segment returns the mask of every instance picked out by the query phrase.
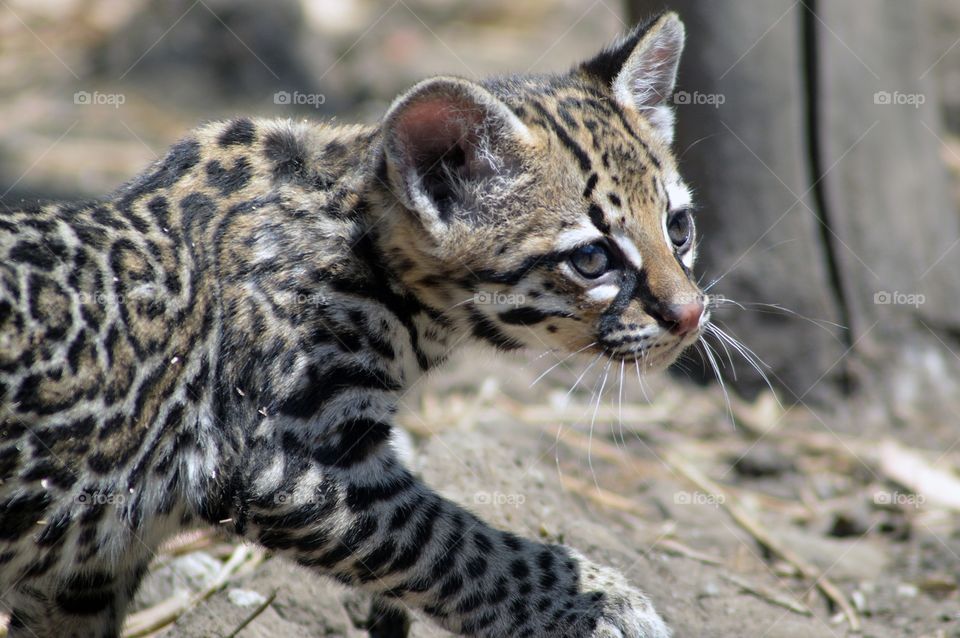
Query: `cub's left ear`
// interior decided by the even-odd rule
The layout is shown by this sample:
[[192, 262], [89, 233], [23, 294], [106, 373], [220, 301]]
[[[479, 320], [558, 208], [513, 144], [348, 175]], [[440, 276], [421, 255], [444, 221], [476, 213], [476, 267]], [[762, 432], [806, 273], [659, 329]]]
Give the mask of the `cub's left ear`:
[[508, 186], [519, 171], [525, 147], [532, 142], [530, 131], [504, 102], [479, 84], [455, 77], [437, 77], [421, 82], [397, 99], [386, 114], [382, 127], [388, 174], [394, 191], [405, 206], [415, 213], [428, 230], [440, 232], [454, 220], [469, 222], [484, 214], [483, 206], [494, 200], [489, 196], [499, 188]]
[[674, 116], [671, 103], [679, 62], [685, 39], [685, 28], [676, 13], [668, 12], [655, 17], [646, 23], [642, 24], [581, 67], [587, 74], [595, 77], [611, 88], [614, 97], [621, 106], [638, 110], [642, 113], [667, 143], [672, 143], [674, 135]]

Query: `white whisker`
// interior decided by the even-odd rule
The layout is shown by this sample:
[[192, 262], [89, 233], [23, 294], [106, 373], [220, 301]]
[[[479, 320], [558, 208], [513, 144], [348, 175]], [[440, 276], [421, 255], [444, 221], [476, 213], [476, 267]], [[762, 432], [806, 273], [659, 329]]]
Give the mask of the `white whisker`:
[[701, 336], [697, 342], [704, 345], [704, 352], [717, 379], [720, 385], [730, 420], [735, 425], [736, 423], [733, 412], [732, 407], [727, 389], [713, 353], [707, 341]]
[[778, 398], [771, 381], [763, 368], [772, 369], [759, 356], [743, 343], [726, 332], [715, 324], [711, 324], [713, 333], [720, 339], [726, 342], [736, 351], [756, 370], [772, 393], [778, 404], [781, 408], [783, 407]]
[[688, 145], [684, 151], [680, 154], [679, 159], [682, 160], [687, 153], [695, 146], [701, 142], [702, 142], [720, 134], [718, 133], [713, 133], [702, 137], [694, 141]]
[[532, 359], [533, 360], [527, 364], [532, 363], [538, 361], [544, 357], [552, 353], [556, 352], [556, 349], [552, 348], [545, 351], [536, 357]]
[[588, 467], [589, 467], [596, 486], [599, 490], [599, 483], [592, 462], [592, 439], [596, 420], [609, 372], [613, 359], [610, 359], [604, 369], [599, 391], [591, 420], [588, 437]]
[[[598, 360], [602, 357], [603, 353], [601, 353], [595, 358], [591, 362], [577, 378], [565, 396], [564, 402], [566, 403], [574, 390], [583, 378]], [[561, 422], [557, 428], [557, 432], [554, 445], [555, 451], [555, 461], [557, 468], [558, 476], [562, 477], [562, 471], [559, 460], [560, 442], [560, 438], [563, 427]], [[591, 344], [570, 355], [576, 354], [589, 347], [594, 344]], [[550, 368], [552, 369], [564, 361], [562, 361]], [[546, 374], [545, 372], [540, 378]], [[534, 383], [540, 379], [538, 378]]]
[[575, 381], [565, 396], [565, 403], [567, 401], [577, 386], [586, 374], [600, 359], [603, 355], [603, 353], [599, 353], [586, 368]]
[[650, 398], [647, 392], [641, 371], [640, 361], [639, 357], [634, 359], [637, 374], [638, 382], [645, 401], [649, 405], [651, 402]]
[[727, 297], [710, 296], [710, 304], [714, 309], [718, 309], [724, 304], [732, 305], [742, 310], [767, 314], [785, 314], [803, 320], [812, 324], [819, 328], [832, 334], [831, 328], [843, 330], [849, 329], [841, 324], [824, 319], [818, 319], [807, 316], [782, 305], [759, 302], [739, 302]]
[[625, 442], [623, 439], [623, 420], [622, 416], [623, 402], [623, 390], [624, 382], [625, 360], [621, 358], [618, 395], [618, 425], [621, 441], [625, 446]]
[[576, 355], [596, 344], [596, 342], [593, 342], [574, 352], [569, 354], [555, 364], [551, 366], [537, 377], [530, 385], [529, 388], [531, 388], [554, 369]]
[[[737, 373], [728, 344], [724, 340], [717, 337], [717, 341], [723, 349], [729, 363], [731, 374], [734, 381], [737, 381]], [[716, 336], [714, 332], [715, 327], [710, 323], [706, 323], [704, 326], [704, 332], [700, 338], [703, 342], [705, 347], [710, 345], [705, 338], [706, 335], [711, 335]], [[724, 363], [718, 352], [717, 357], [720, 363]]]

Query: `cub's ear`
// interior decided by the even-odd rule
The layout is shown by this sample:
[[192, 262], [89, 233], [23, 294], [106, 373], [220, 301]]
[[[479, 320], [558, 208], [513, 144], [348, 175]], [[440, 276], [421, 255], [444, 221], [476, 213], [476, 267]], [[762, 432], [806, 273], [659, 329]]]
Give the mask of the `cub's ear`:
[[678, 66], [685, 39], [685, 28], [676, 13], [668, 12], [655, 17], [644, 24], [639, 25], [626, 35], [581, 67], [587, 74], [597, 78], [611, 88], [614, 98], [621, 106], [638, 110], [643, 114], [668, 144], [672, 142], [674, 134], [674, 116], [670, 103], [674, 89]]
[[511, 178], [519, 171], [523, 149], [532, 142], [528, 129], [502, 101], [480, 85], [463, 79], [448, 77], [437, 77], [421, 82], [396, 99], [388, 111], [383, 122], [384, 149], [391, 186], [404, 205], [418, 214], [428, 229], [440, 230], [455, 219], [470, 221], [483, 213], [483, 199], [490, 201], [495, 190], [509, 186]]

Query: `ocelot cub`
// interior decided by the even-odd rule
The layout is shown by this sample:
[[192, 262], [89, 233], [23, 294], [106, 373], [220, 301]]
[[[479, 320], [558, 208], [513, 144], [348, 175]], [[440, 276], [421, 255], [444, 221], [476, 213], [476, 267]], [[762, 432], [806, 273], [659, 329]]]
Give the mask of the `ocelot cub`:
[[412, 607], [454, 633], [487, 637], [666, 637], [670, 633], [646, 597], [618, 575], [564, 546], [545, 544], [492, 528], [464, 508], [437, 495], [401, 464], [391, 422], [405, 387], [442, 364], [456, 344], [474, 340], [507, 351], [526, 347], [598, 354], [651, 369], [666, 366], [698, 338], [707, 318], [705, 298], [691, 276], [695, 250], [690, 196], [672, 157], [673, 117], [670, 101], [685, 34], [675, 13], [657, 16], [566, 74], [506, 76], [478, 82], [452, 77], [427, 78], [397, 98], [376, 127], [242, 118], [201, 126], [143, 173], [105, 199], [80, 204], [39, 204], [0, 212], [0, 597], [12, 637], [115, 636], [158, 543], [188, 525], [217, 524], [321, 574], [371, 593], [388, 608]]

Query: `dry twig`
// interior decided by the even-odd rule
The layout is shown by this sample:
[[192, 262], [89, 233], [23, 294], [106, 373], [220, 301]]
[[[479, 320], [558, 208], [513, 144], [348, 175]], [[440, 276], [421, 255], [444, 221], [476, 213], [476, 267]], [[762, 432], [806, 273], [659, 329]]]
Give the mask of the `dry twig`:
[[775, 538], [754, 518], [750, 515], [720, 486], [671, 450], [664, 456], [665, 460], [688, 480], [705, 492], [712, 495], [738, 525], [750, 534], [761, 545], [795, 567], [802, 576], [813, 581], [815, 586], [842, 611], [848, 622], [852, 631], [860, 631], [860, 620], [857, 613], [844, 594], [823, 572]]
[[721, 577], [739, 587], [743, 590], [760, 598], [778, 606], [783, 607], [796, 613], [807, 616], [812, 616], [813, 612], [809, 608], [798, 601], [781, 593], [760, 585], [751, 583], [737, 576], [730, 574], [721, 574]]

